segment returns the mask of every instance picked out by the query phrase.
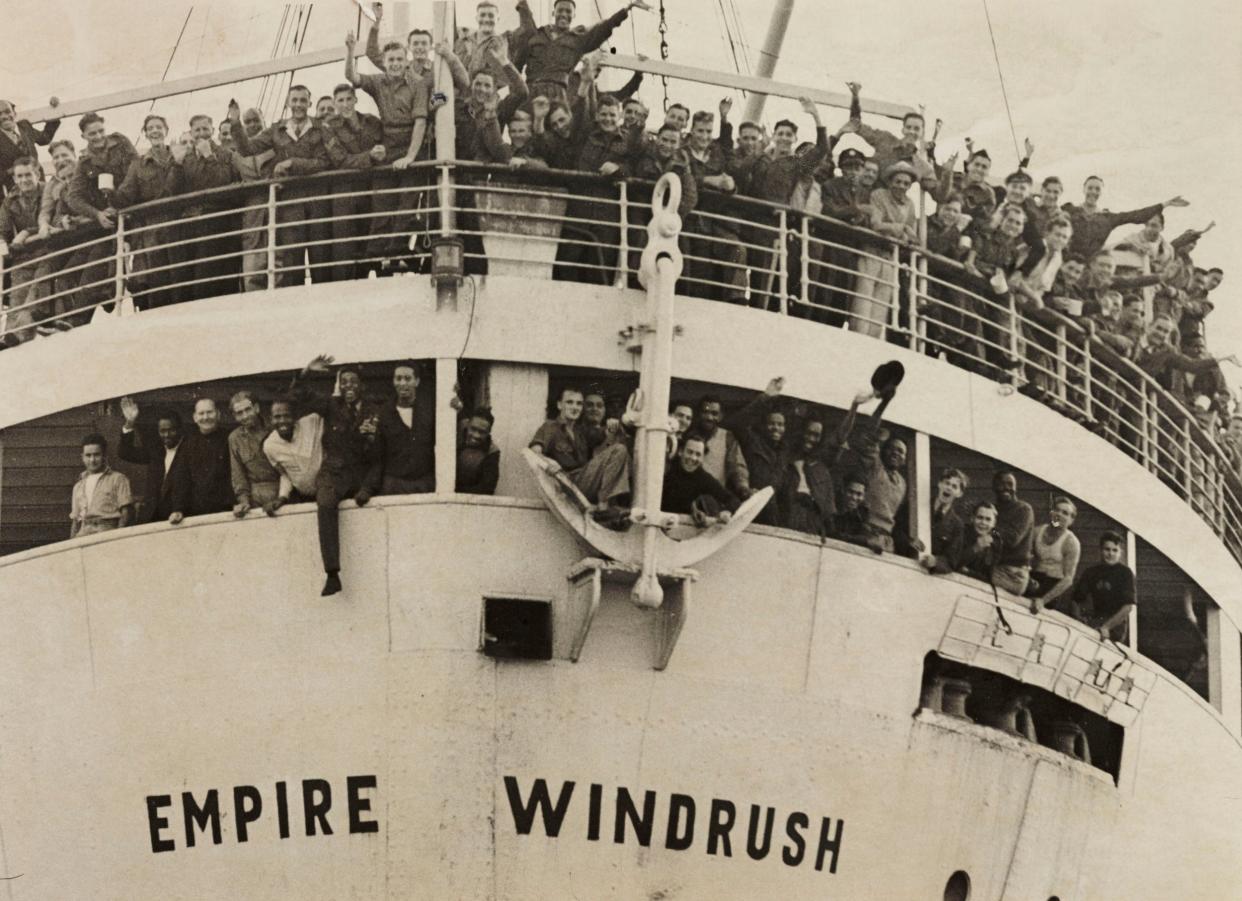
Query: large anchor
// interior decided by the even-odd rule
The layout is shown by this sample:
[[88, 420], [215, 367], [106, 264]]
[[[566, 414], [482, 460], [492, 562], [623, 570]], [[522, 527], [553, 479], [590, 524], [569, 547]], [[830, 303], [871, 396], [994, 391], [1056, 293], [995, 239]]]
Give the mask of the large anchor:
[[665, 602], [660, 576], [685, 584], [697, 574], [687, 568], [718, 551], [736, 537], [756, 518], [773, 493], [769, 486], [746, 499], [727, 524], [713, 523], [702, 529], [685, 528], [676, 515], [661, 512], [664, 467], [672, 429], [668, 415], [672, 362], [675, 285], [684, 264], [677, 240], [683, 224], [677, 212], [682, 190], [678, 176], [665, 173], [655, 186], [646, 245], [642, 253], [638, 279], [646, 290], [645, 318], [634, 330], [640, 338], [641, 365], [639, 387], [632, 398], [627, 416], [637, 428], [632, 475], [633, 495], [629, 526], [622, 532], [603, 527], [592, 519], [593, 507], [564, 472], [549, 472], [546, 459], [528, 449], [524, 453], [549, 508], [568, 527], [606, 559], [609, 571], [624, 570], [637, 573], [630, 599], [641, 607], [658, 608]]

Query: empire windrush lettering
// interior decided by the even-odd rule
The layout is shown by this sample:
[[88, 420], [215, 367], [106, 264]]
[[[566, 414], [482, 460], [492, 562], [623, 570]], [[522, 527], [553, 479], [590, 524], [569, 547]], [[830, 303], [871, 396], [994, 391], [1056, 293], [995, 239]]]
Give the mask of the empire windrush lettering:
[[[274, 804], [276, 834], [282, 839], [290, 838], [295, 832], [309, 837], [335, 834], [328, 817], [333, 805], [332, 784], [326, 779], [302, 779], [300, 785], [277, 781], [265, 804], [264, 794], [255, 785], [239, 785], [232, 788], [232, 806], [237, 844], [250, 841], [253, 826], [265, 816], [272, 818], [270, 805]], [[192, 848], [201, 843], [222, 844], [224, 840], [222, 821], [227, 819], [228, 811], [221, 807], [221, 790], [213, 788], [203, 793], [181, 792], [178, 804], [170, 794], [146, 796], [146, 803], [152, 853], [175, 851], [178, 847], [171, 818], [179, 806], [184, 827], [184, 848]], [[345, 814], [350, 834], [378, 833], [380, 823], [370, 818], [372, 798], [362, 792], [378, 787], [375, 775], [348, 776], [345, 782]], [[253, 835], [271, 837], [271, 830], [256, 827]]]
[[[644, 848], [662, 840], [655, 827], [663, 822], [663, 846], [670, 851], [686, 851], [699, 844], [707, 854], [731, 857], [742, 855], [743, 831], [746, 855], [757, 862], [778, 853], [772, 844], [777, 817], [776, 808], [749, 804], [749, 815], [739, 815], [738, 805], [727, 799], [713, 798], [707, 805], [686, 794], [670, 793], [665, 804], [659, 804], [656, 791], [644, 791], [639, 798], [626, 787], [616, 788], [611, 834], [613, 843], [624, 844], [631, 838]], [[554, 802], [545, 779], [537, 778], [525, 797], [516, 776], [503, 777], [516, 833], [529, 836], [539, 819], [548, 838], [558, 838], [575, 794], [576, 782], [564, 781]], [[778, 857], [788, 867], [798, 867], [810, 860], [807, 830], [811, 827], [811, 818], [805, 812], [793, 811], [784, 816], [783, 840]], [[843, 820], [821, 817], [814, 854], [814, 870], [836, 873], [843, 835]], [[593, 783], [589, 787], [586, 839], [596, 842], [608, 834], [604, 806], [604, 786]]]

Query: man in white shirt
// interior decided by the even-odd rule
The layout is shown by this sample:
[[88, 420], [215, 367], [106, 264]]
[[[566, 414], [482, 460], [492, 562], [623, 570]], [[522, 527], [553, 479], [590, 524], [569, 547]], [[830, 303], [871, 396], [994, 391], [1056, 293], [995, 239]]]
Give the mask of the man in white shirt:
[[273, 430], [263, 443], [264, 454], [280, 475], [280, 483], [277, 497], [263, 506], [264, 512], [271, 517], [285, 504], [293, 500], [310, 500], [316, 497], [316, 484], [323, 458], [322, 444], [324, 424], [322, 416], [313, 412], [295, 420], [292, 401], [279, 399], [272, 402], [271, 415]]
[[129, 481], [125, 475], [109, 468], [106, 456], [107, 442], [100, 434], [91, 434], [84, 438], [82, 444], [82, 459], [85, 469], [74, 486], [71, 501], [71, 538], [99, 533], [125, 527], [131, 524], [134, 510]]

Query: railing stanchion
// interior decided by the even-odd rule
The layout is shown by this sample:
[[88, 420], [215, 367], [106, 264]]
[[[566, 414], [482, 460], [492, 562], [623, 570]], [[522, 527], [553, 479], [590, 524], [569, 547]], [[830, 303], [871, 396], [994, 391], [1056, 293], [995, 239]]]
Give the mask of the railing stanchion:
[[801, 245], [801, 267], [800, 277], [801, 285], [800, 296], [801, 302], [805, 305], [810, 304], [810, 258], [811, 252], [809, 222], [809, 216], [804, 215], [801, 219], [800, 241]]
[[1091, 342], [1088, 335], [1083, 342], [1083, 368], [1084, 394], [1083, 407], [1085, 416], [1090, 420], [1095, 418], [1093, 406], [1093, 384], [1094, 378], [1092, 370], [1093, 366], [1093, 355]]
[[277, 247], [277, 196], [278, 186], [276, 182], [271, 182], [269, 186], [267, 205], [267, 251], [266, 255], [267, 265], [267, 289], [272, 290], [276, 289]]
[[889, 290], [888, 310], [886, 315], [887, 329], [882, 326], [879, 338], [884, 341], [890, 332], [900, 332], [900, 278], [901, 272], [900, 255], [901, 245], [894, 242], [892, 247], [890, 264], [891, 282], [888, 286]]
[[6, 294], [3, 290], [7, 266], [8, 252], [7, 244], [0, 238], [0, 341], [8, 331], [8, 307], [12, 298], [12, 294]]
[[115, 240], [115, 274], [114, 297], [115, 305], [114, 310], [119, 314], [120, 306], [124, 291], [125, 234], [125, 216], [124, 212], [117, 212], [117, 226]]
[[[1019, 324], [1019, 318], [1016, 295], [1014, 291], [1010, 290], [1006, 294], [1008, 309], [1008, 352], [1011, 358], [1010, 362], [1015, 364], [1020, 361]], [[1015, 365], [1013, 369], [1013, 378], [1015, 385], [1019, 383], [1020, 366]]]
[[1194, 492], [1195, 486], [1195, 481], [1193, 461], [1193, 443], [1189, 416], [1181, 419], [1181, 436], [1184, 478], [1184, 485], [1191, 508], [1195, 508]]
[[921, 351], [920, 329], [921, 325], [921, 318], [919, 310], [919, 303], [923, 286], [921, 280], [921, 268], [923, 264], [923, 256], [918, 249], [912, 249], [910, 255], [908, 302], [908, 323], [911, 340], [911, 350], [917, 353]]
[[778, 270], [779, 312], [783, 315], [788, 315], [788, 220], [787, 211], [783, 209], [779, 211], [779, 225]]
[[1058, 323], [1055, 335], [1056, 344], [1055, 377], [1056, 386], [1055, 391], [1056, 396], [1063, 404], [1068, 398], [1068, 385], [1067, 366], [1068, 360], [1067, 329], [1065, 323]]
[[618, 253], [617, 273], [614, 285], [617, 289], [626, 289], [628, 280], [628, 262], [629, 254], [628, 231], [629, 227], [628, 206], [628, 185], [623, 179], [619, 184], [619, 221], [620, 231]]

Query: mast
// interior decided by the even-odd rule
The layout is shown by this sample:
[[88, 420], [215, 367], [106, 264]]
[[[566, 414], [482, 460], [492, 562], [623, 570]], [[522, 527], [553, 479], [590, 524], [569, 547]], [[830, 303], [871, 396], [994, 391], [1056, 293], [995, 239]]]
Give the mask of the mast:
[[[760, 52], [760, 56], [756, 78], [769, 79], [773, 75], [785, 37], [794, 6], [794, 0], [778, 0], [774, 5], [763, 47]], [[749, 98], [743, 121], [757, 122], [761, 116], [768, 95], [760, 93], [752, 93]]]

